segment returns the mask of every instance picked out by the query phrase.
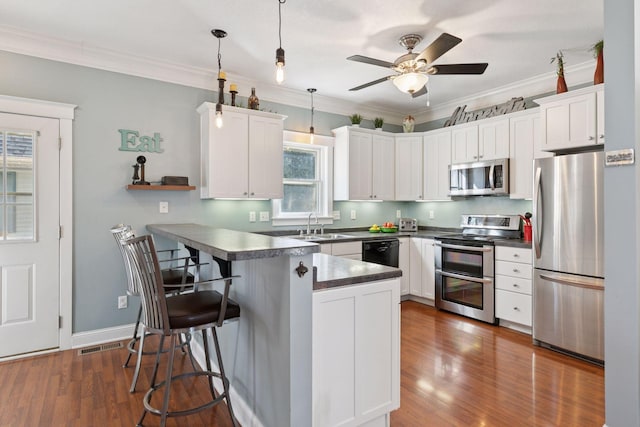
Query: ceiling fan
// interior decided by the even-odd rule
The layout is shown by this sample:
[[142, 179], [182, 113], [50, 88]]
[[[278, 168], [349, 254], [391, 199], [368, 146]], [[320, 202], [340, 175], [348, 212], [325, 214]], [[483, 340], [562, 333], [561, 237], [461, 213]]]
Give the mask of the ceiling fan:
[[483, 74], [489, 63], [477, 63], [432, 65], [434, 61], [461, 42], [462, 39], [447, 33], [442, 33], [438, 38], [418, 54], [412, 52], [415, 46], [422, 40], [422, 36], [415, 34], [408, 34], [401, 37], [398, 42], [409, 51], [405, 54], [400, 56], [393, 63], [360, 55], [354, 55], [347, 58], [349, 60], [390, 68], [398, 74], [384, 77], [350, 89], [350, 91], [356, 91], [385, 81], [390, 79], [398, 89], [415, 97], [427, 94], [426, 84], [430, 75], [461, 74]]

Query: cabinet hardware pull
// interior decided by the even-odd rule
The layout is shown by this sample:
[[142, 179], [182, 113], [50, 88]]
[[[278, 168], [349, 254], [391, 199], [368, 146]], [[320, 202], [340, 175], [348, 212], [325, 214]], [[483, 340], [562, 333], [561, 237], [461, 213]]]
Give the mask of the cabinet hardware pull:
[[514, 268], [513, 271], [515, 273], [519, 273], [519, 270]]
[[514, 287], [518, 288], [519, 286], [519, 285], [514, 283], [513, 286]]
[[600, 134], [599, 137], [600, 139], [604, 139], [604, 134]]
[[588, 139], [591, 141], [595, 139], [595, 137], [591, 136], [590, 135]]
[[516, 311], [519, 311], [519, 308], [518, 307], [514, 307], [512, 308]]
[[513, 254], [513, 257], [518, 258], [519, 256], [519, 254], [515, 253], [517, 254]]

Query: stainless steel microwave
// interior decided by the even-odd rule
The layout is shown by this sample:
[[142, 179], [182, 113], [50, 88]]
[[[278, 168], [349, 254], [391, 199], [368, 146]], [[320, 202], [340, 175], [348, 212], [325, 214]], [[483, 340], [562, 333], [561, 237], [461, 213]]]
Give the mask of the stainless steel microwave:
[[454, 164], [449, 166], [449, 172], [450, 196], [466, 196], [509, 195], [509, 158], [461, 164]]

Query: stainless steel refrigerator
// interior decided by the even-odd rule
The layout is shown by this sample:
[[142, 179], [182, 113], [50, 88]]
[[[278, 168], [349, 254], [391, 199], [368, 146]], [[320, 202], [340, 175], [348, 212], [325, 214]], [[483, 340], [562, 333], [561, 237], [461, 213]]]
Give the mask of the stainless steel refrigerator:
[[589, 152], [535, 160], [534, 165], [533, 236], [534, 259], [533, 308], [533, 338], [536, 343], [604, 362], [604, 231], [603, 182], [604, 152]]

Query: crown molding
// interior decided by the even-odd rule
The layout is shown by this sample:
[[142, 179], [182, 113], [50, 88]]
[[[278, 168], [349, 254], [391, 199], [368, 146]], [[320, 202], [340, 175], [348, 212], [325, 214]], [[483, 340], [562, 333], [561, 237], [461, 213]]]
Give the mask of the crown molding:
[[[217, 71], [144, 57], [92, 46], [82, 43], [30, 33], [9, 26], [0, 26], [0, 50], [93, 68], [218, 92]], [[487, 91], [477, 93], [434, 107], [428, 107], [412, 114], [418, 124], [449, 117], [458, 106], [467, 105], [469, 111], [501, 103], [515, 96], [529, 97], [551, 92], [555, 87], [555, 71]], [[364, 105], [331, 97], [316, 93], [314, 97], [314, 109], [318, 111], [347, 116], [356, 110], [366, 119], [383, 116], [386, 123], [401, 125], [405, 115], [375, 104]], [[310, 108], [310, 96], [307, 91], [296, 90], [274, 84], [259, 83], [246, 77], [227, 73], [228, 81], [232, 81], [242, 88], [255, 87], [261, 100], [306, 109]], [[564, 68], [567, 80], [581, 84], [587, 83], [593, 78], [594, 60]]]

